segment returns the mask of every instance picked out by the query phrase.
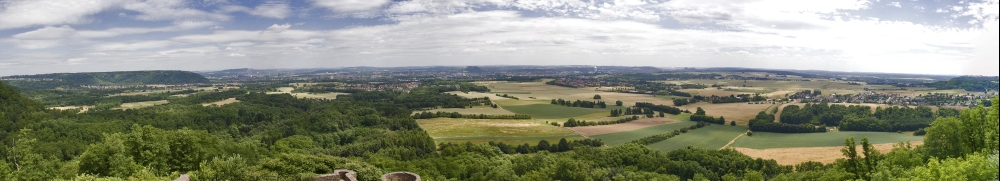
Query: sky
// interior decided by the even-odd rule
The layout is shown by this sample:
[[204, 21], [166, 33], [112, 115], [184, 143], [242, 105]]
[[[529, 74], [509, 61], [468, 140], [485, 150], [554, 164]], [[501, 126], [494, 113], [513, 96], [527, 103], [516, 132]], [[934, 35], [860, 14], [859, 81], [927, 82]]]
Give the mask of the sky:
[[396, 67], [407, 66], [526, 65], [575, 65], [685, 67], [733, 67], [954, 75], [999, 75], [998, 0], [253, 0], [0, 0], [0, 76], [64, 72], [87, 72], [141, 70], [179, 70], [200, 71], [239, 68], [330, 68], [360, 66]]

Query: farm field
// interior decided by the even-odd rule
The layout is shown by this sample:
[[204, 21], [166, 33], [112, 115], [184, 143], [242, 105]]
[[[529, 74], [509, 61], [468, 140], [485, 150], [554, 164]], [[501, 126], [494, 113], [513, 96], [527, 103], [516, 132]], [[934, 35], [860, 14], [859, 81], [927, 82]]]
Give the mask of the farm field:
[[667, 124], [673, 124], [681, 122], [672, 118], [645, 118], [638, 120], [621, 124], [594, 126], [578, 127], [566, 128], [576, 132], [586, 137], [600, 135], [616, 133], [636, 130], [644, 128], [649, 127]]
[[451, 94], [459, 96], [465, 98], [478, 98], [489, 97], [491, 101], [492, 100], [506, 100], [510, 98], [499, 97], [501, 96], [496, 96], [497, 93], [489, 93], [471, 92], [467, 93], [459, 91], [453, 91], [451, 92], [446, 92], [447, 94]]
[[159, 105], [167, 104], [170, 102], [166, 100], [162, 100], [160, 101], [154, 101], [142, 102], [128, 103], [124, 103], [119, 107], [121, 108], [115, 108], [118, 109], [126, 110], [129, 109], [134, 109], [148, 107]]
[[223, 106], [229, 104], [240, 102], [239, 100], [236, 100], [236, 98], [230, 98], [225, 100], [219, 101], [218, 102], [208, 103], [203, 104], [201, 105], [206, 107], [214, 105], [219, 106]]
[[731, 147], [735, 147], [757, 149], [786, 148], [815, 147], [823, 147], [842, 146], [847, 138], [853, 137], [859, 142], [863, 137], [867, 137], [872, 144], [882, 144], [915, 141], [922, 141], [923, 137], [910, 136], [899, 133], [875, 132], [839, 132], [817, 133], [805, 133], [793, 134], [777, 133], [755, 132], [753, 136], [745, 136], [737, 140]]
[[670, 139], [649, 145], [648, 147], [666, 152], [691, 147], [699, 147], [714, 150], [720, 149], [727, 145], [734, 139], [747, 132], [749, 128], [742, 126], [719, 125], [713, 124], [712, 125], [694, 130], [679, 135]]
[[695, 122], [688, 121], [678, 122], [678, 123], [662, 125], [644, 128], [636, 130], [631, 131], [600, 135], [595, 136], [591, 136], [591, 138], [600, 139], [607, 145], [612, 146], [618, 146], [627, 143], [631, 141], [640, 139], [645, 137], [671, 132], [683, 128], [698, 124]]
[[[765, 149], [761, 150], [757, 149], [741, 148], [736, 148], [734, 149], [746, 155], [754, 158], [769, 159], [775, 160], [782, 165], [794, 165], [809, 161], [814, 161], [829, 164], [835, 162], [837, 159], [844, 158], [840, 150], [845, 147], [841, 146], [833, 146], [831, 147], [818, 147], [796, 148], [785, 148]], [[895, 143], [887, 143], [885, 144], [874, 144], [873, 146], [882, 153], [887, 153], [892, 150]], [[922, 141], [911, 142], [912, 146], [923, 145]], [[860, 146], [857, 150], [861, 150]]]
[[[623, 101], [625, 106], [632, 106], [636, 102], [647, 102], [656, 104], [671, 105], [674, 98], [680, 98], [672, 96], [655, 96], [649, 95], [599, 91], [599, 88], [569, 88], [549, 85], [539, 82], [530, 82], [528, 83], [506, 83], [490, 84], [489, 88], [493, 91], [488, 94], [495, 96], [494, 94], [506, 94], [520, 98], [523, 101], [544, 101], [543, 104], [548, 104], [550, 100], [554, 99], [594, 101], [594, 95], [601, 95], [601, 100], [612, 104], [617, 100]], [[502, 102], [512, 103], [507, 101], [517, 102], [514, 100], [502, 100], [496, 102], [502, 106], [506, 105]], [[478, 95], [474, 97], [484, 97]], [[458, 95], [466, 97], [460, 94]]]
[[169, 91], [167, 90], [155, 90], [155, 91], [137, 92], [131, 92], [121, 93], [117, 94], [109, 95], [109, 97], [118, 96], [130, 96], [141, 95], [145, 95], [159, 93], [165, 93]]
[[718, 104], [702, 103], [686, 105], [679, 108], [684, 109], [694, 112], [699, 107], [703, 108], [709, 116], [717, 117], [722, 116], [726, 118], [727, 122], [735, 121], [739, 124], [744, 125], [748, 124], [750, 120], [754, 118], [760, 112], [765, 110], [769, 107], [774, 106], [771, 104], [759, 104], [737, 103]]
[[67, 106], [63, 107], [50, 107], [47, 109], [62, 110], [79, 109], [81, 109], [80, 113], [84, 113], [88, 111], [89, 109], [95, 107], [93, 106]]
[[586, 108], [570, 107], [555, 105], [547, 104], [536, 104], [512, 106], [505, 106], [502, 108], [518, 114], [528, 115], [536, 119], [554, 119], [578, 117], [595, 114], [606, 113], [609, 115], [612, 109], [619, 109], [622, 107], [612, 106], [607, 106], [609, 107], [604, 109], [596, 108]]
[[469, 119], [436, 118], [434, 119], [428, 119], [416, 120], [420, 127], [427, 131], [429, 135], [437, 141], [456, 142], [465, 142], [469, 141], [478, 142], [485, 142], [494, 141], [509, 142], [509, 140], [519, 140], [537, 143], [541, 139], [554, 139], [557, 141], [561, 138], [573, 138], [578, 139], [582, 137], [569, 130], [562, 128], [549, 125], [537, 120], [491, 120]]

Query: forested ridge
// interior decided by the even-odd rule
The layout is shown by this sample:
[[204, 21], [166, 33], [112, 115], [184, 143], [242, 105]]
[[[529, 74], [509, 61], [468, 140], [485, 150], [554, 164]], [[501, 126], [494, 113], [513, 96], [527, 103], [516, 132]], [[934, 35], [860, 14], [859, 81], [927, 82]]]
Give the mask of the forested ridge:
[[192, 72], [182, 71], [125, 71], [123, 72], [105, 72], [83, 73], [61, 73], [51, 74], [10, 76], [5, 78], [20, 79], [30, 79], [25, 81], [12, 81], [12, 84], [22, 88], [33, 89], [51, 89], [59, 87], [78, 87], [82, 85], [100, 86], [123, 85], [173, 84], [190, 84], [207, 83], [210, 81], [201, 75]]
[[958, 77], [947, 81], [943, 81], [927, 84], [928, 87], [933, 87], [939, 89], [963, 89], [969, 91], [995, 91], [1000, 90], [1000, 86], [998, 77], [974, 77], [964, 76], [962, 77]]
[[[782, 166], [771, 160], [754, 159], [733, 150], [709, 150], [694, 148], [663, 152], [635, 144], [604, 148], [590, 147], [595, 142], [551, 145], [545, 149], [533, 148], [538, 153], [520, 154], [495, 144], [472, 144], [445, 146], [440, 150], [431, 137], [410, 117], [414, 111], [433, 107], [466, 106], [478, 101], [440, 93], [440, 89], [430, 88], [404, 92], [380, 91], [343, 95], [334, 100], [298, 99], [286, 94], [267, 95], [261, 92], [235, 92], [207, 93], [203, 97], [191, 96], [170, 104], [138, 109], [93, 111], [81, 114], [74, 111], [44, 110], [40, 104], [20, 96], [7, 85], [0, 83], [0, 124], [3, 128], [0, 152], [0, 180], [172, 180], [180, 174], [191, 174], [194, 180], [312, 180], [318, 174], [330, 173], [337, 168], [358, 171], [358, 179], [366, 181], [378, 180], [381, 174], [398, 171], [418, 173], [426, 180], [540, 180], [713, 180], [957, 180], [996, 180], [995, 151], [997, 147], [997, 110], [982, 107], [961, 112], [960, 116], [937, 119], [928, 130], [927, 146], [913, 147], [901, 146], [892, 152], [884, 154], [865, 149], [861, 151], [845, 149], [846, 158], [832, 164], [808, 163], [795, 166]], [[231, 96], [242, 102], [222, 106], [201, 106], [202, 101]], [[845, 148], [853, 148], [853, 142], [848, 141]]]

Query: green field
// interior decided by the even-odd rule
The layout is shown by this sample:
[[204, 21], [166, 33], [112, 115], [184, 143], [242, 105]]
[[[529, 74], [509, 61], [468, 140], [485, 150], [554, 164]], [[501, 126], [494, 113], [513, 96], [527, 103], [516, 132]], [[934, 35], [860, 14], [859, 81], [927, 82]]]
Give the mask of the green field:
[[672, 132], [679, 129], [692, 126], [698, 124], [695, 122], [685, 121], [679, 123], [656, 126], [641, 129], [632, 131], [609, 134], [604, 135], [592, 136], [592, 138], [599, 139], [603, 141], [606, 145], [615, 146], [621, 145], [629, 142], [635, 140], [650, 136]]
[[577, 117], [600, 113], [606, 113], [610, 114], [611, 109], [620, 109], [623, 107], [614, 106], [610, 106], [604, 109], [584, 108], [570, 107], [547, 104], [534, 104], [530, 105], [506, 106], [502, 108], [515, 113], [532, 116], [532, 118], [541, 119], [553, 119]]
[[693, 147], [699, 147], [713, 150], [720, 149], [725, 146], [731, 141], [747, 131], [749, 128], [741, 126], [718, 125], [712, 124], [712, 125], [694, 130], [660, 142], [649, 145], [647, 146], [651, 148], [666, 152], [685, 148], [690, 146]]
[[535, 144], [541, 140], [557, 141], [562, 138], [566, 138], [570, 140], [582, 139], [583, 137], [569, 130], [545, 124], [544, 121], [532, 120], [492, 120], [437, 118], [435, 119], [425, 119], [417, 120], [417, 123], [437, 142], [447, 142], [462, 143], [466, 142], [481, 143], [485, 143], [492, 141], [511, 143], [524, 143]]
[[841, 132], [819, 133], [814, 133], [792, 134], [755, 132], [752, 137], [744, 136], [735, 142], [731, 147], [737, 147], [757, 149], [784, 148], [809, 147], [824, 147], [843, 146], [846, 139], [854, 136], [859, 144], [862, 137], [868, 137], [871, 144], [877, 144], [894, 143], [912, 141], [923, 141], [923, 137], [918, 137], [897, 133], [875, 132]]
[[581, 140], [585, 138], [578, 135], [568, 135], [566, 136], [558, 136], [536, 137], [475, 137], [453, 138], [436, 138], [433, 140], [437, 143], [454, 143], [458, 144], [470, 142], [474, 144], [483, 144], [491, 142], [502, 142], [509, 145], [523, 145], [521, 144], [537, 145], [538, 142], [542, 140], [546, 140], [551, 143], [558, 143], [560, 139], [566, 138], [568, 141]]

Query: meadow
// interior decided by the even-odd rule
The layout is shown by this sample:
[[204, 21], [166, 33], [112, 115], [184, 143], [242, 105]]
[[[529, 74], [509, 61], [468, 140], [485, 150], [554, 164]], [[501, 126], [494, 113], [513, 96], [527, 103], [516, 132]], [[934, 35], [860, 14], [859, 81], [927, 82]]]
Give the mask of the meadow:
[[544, 122], [536, 120], [490, 120], [468, 119], [436, 118], [434, 119], [427, 119], [417, 120], [417, 122], [435, 141], [446, 142], [473, 142], [480, 143], [494, 141], [509, 143], [512, 142], [531, 142], [534, 144], [543, 139], [548, 140], [553, 139], [557, 141], [561, 138], [574, 139], [580, 139], [582, 137], [570, 130], [545, 124]]
[[118, 108], [115, 109], [119, 109], [126, 110], [129, 109], [135, 109], [147, 107], [152, 107], [152, 106], [168, 104], [170, 102], [166, 100], [162, 100], [160, 101], [156, 101], [140, 102], [128, 103], [124, 103]]
[[662, 151], [667, 152], [675, 150], [682, 149], [689, 147], [697, 147], [714, 150], [720, 149], [724, 147], [736, 138], [745, 133], [750, 129], [743, 126], [717, 125], [712, 123], [712, 125], [694, 130], [660, 142], [648, 145], [648, 147]]
[[548, 104], [533, 104], [529, 105], [505, 106], [502, 108], [518, 114], [528, 115], [538, 119], [554, 119], [579, 117], [594, 114], [606, 113], [605, 116], [609, 116], [612, 109], [620, 109], [623, 107], [611, 106], [603, 109], [599, 108], [586, 108], [570, 107]]
[[718, 104], [702, 103], [688, 105], [682, 106], [679, 108], [695, 112], [699, 106], [700, 107], [705, 110], [707, 115], [715, 117], [721, 116], [726, 118], [727, 122], [734, 121], [741, 125], [745, 125], [760, 112], [765, 110], [775, 105], [769, 104], [759, 104], [737, 103]]
[[867, 137], [872, 144], [882, 144], [904, 142], [922, 141], [923, 137], [910, 136], [899, 133], [875, 132], [839, 132], [817, 133], [786, 134], [782, 133], [777, 133], [755, 132], [753, 136], [745, 136], [737, 140], [731, 147], [759, 149], [782, 148], [817, 147], [830, 147], [843, 146], [846, 139], [853, 137], [859, 142], [863, 137]]
[[631, 141], [640, 139], [645, 137], [667, 133], [697, 124], [696, 122], [687, 121], [683, 121], [678, 123], [649, 127], [632, 131], [622, 132], [595, 136], [591, 136], [591, 138], [600, 139], [607, 145], [611, 146], [615, 146], [622, 145]]

